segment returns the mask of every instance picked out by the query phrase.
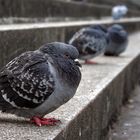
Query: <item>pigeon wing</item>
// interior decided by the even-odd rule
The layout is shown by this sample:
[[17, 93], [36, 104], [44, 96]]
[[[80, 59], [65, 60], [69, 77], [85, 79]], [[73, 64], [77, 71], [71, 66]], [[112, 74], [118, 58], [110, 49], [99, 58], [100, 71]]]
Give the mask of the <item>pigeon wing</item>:
[[34, 108], [40, 105], [41, 104], [53, 93], [54, 89], [54, 80], [49, 68], [48, 62], [46, 56], [40, 53], [31, 52], [27, 52], [17, 57], [11, 61], [1, 70], [0, 77], [0, 98], [7, 102], [12, 106], [15, 108]]

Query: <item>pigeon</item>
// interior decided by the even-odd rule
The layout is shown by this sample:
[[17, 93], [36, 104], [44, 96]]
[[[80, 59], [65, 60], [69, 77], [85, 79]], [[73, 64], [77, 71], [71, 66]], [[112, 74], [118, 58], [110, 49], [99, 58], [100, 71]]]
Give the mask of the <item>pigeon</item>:
[[109, 42], [108, 47], [107, 47], [105, 52], [104, 54], [106, 55], [117, 56], [126, 50], [126, 49], [128, 45], [128, 35], [127, 31], [123, 28], [124, 27], [118, 24], [115, 24], [113, 25], [112, 26], [108, 28], [108, 34]]
[[34, 123], [39, 126], [44, 125], [55, 125], [59, 120], [52, 118], [42, 118], [47, 114], [53, 111], [65, 103], [73, 97], [77, 89], [81, 79], [81, 73], [79, 67], [82, 65], [76, 60], [79, 54], [77, 49], [71, 45], [59, 42], [52, 42], [42, 46], [38, 49], [34, 51], [29, 51], [22, 54], [12, 60], [7, 64], [0, 70], [0, 109], [2, 112], [14, 114], [21, 117], [30, 118], [30, 121]]
[[90, 28], [99, 30], [104, 34], [108, 33], [107, 32], [107, 30], [105, 26], [100, 24], [97, 24], [89, 26]]
[[123, 17], [127, 14], [128, 10], [128, 8], [124, 5], [117, 5], [113, 7], [112, 10], [112, 18], [115, 20], [121, 19]]
[[86, 65], [87, 64], [94, 64], [96, 63], [87, 59], [89, 59], [93, 58], [105, 52], [105, 48], [107, 47], [108, 43], [108, 39], [106, 34], [107, 30], [101, 25], [91, 25], [93, 26], [86, 27], [81, 29], [73, 35], [73, 37], [69, 40], [69, 44], [73, 45], [74, 46], [78, 49], [79, 53], [79, 59], [84, 60], [85, 60]]

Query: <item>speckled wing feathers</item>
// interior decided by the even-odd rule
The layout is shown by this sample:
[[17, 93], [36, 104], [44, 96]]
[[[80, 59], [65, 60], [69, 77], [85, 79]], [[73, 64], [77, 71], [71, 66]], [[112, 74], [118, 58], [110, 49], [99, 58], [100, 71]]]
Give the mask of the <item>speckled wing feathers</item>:
[[11, 105], [16, 108], [34, 108], [41, 104], [42, 103], [51, 95], [54, 90], [54, 80], [52, 75], [50, 72], [46, 56], [40, 53], [32, 52], [27, 52], [17, 57], [10, 62], [1, 70], [0, 79], [0, 86], [1, 98], [2, 98]]
[[74, 35], [70, 41], [69, 42], [69, 43], [75, 45], [79, 52], [80, 52], [80, 56], [79, 56], [80, 58], [84, 57], [88, 54], [94, 56], [98, 55], [99, 54], [104, 51], [107, 43], [105, 36], [106, 35], [101, 32], [100, 34], [100, 32], [95, 30], [95, 29], [88, 28], [84, 28], [82, 29]]

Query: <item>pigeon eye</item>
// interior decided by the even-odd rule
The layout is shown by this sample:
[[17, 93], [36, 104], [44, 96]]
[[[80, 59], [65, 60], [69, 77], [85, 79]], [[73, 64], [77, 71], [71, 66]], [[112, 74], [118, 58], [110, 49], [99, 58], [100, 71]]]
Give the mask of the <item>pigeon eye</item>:
[[70, 58], [70, 55], [68, 54], [64, 54], [64, 58]]

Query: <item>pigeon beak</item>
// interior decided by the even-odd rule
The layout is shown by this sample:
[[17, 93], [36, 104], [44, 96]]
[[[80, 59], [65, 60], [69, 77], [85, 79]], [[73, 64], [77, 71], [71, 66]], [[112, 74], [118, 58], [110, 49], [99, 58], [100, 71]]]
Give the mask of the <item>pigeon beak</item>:
[[74, 61], [76, 63], [74, 64], [80, 67], [82, 67], [82, 66], [77, 59]]

